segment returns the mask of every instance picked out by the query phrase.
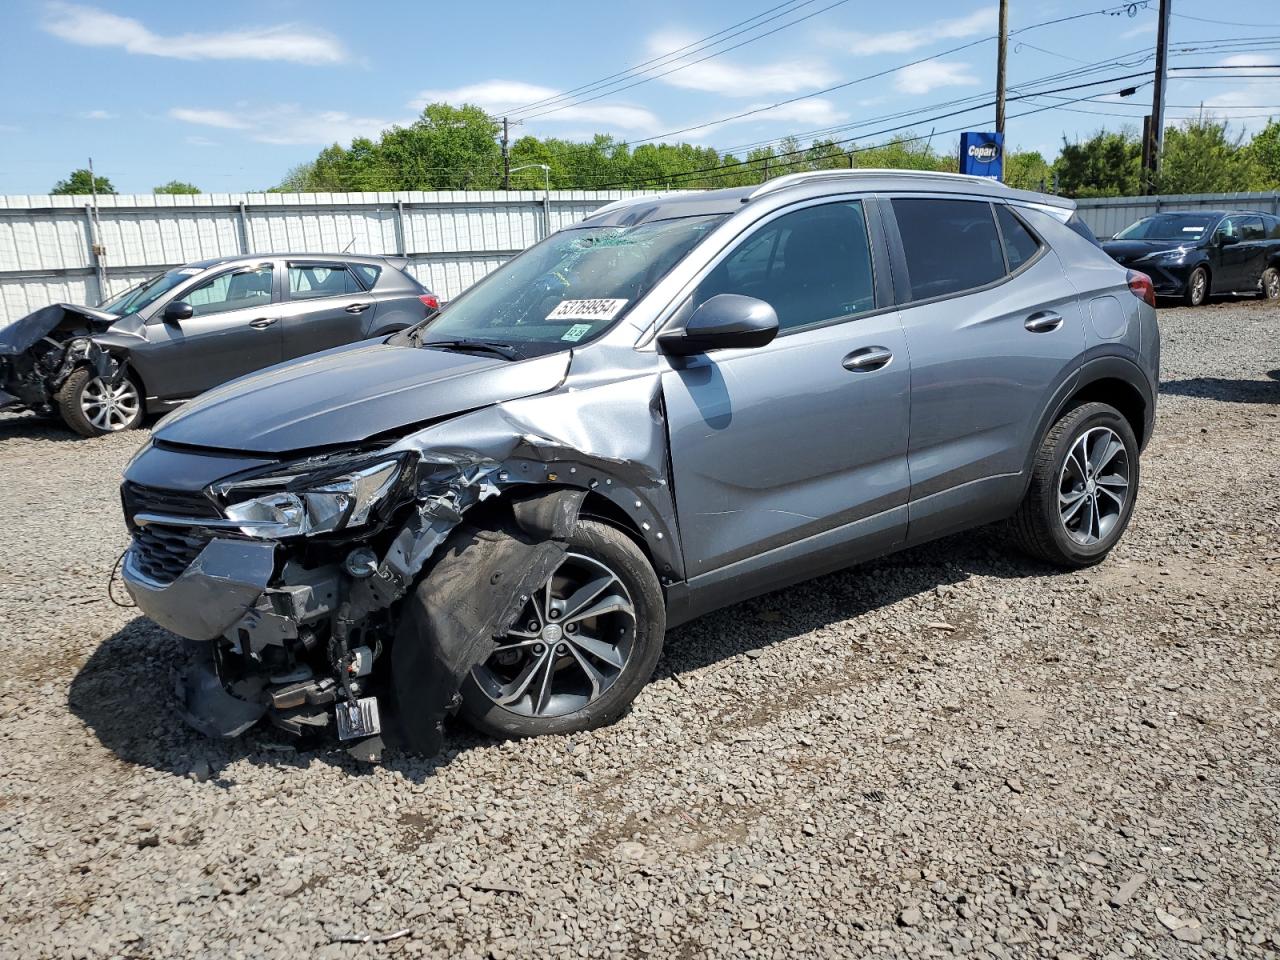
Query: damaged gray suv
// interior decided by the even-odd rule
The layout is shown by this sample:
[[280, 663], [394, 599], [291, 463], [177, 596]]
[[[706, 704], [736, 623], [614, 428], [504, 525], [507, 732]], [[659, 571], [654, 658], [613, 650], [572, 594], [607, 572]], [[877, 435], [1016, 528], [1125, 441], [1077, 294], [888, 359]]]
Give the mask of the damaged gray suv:
[[782, 177], [757, 187], [619, 201], [541, 242], [484, 279], [431, 320], [379, 342], [338, 348], [236, 380], [167, 417], [127, 468], [122, 494], [132, 540], [122, 568], [129, 591], [150, 618], [188, 640], [192, 659], [178, 690], [183, 716], [207, 735], [234, 736], [264, 718], [295, 734], [324, 733], [364, 746], [395, 721], [411, 748], [434, 753], [453, 711], [487, 734], [515, 737], [590, 729], [621, 716], [656, 668], [666, 628], [725, 605], [966, 528], [1006, 519], [1017, 542], [1035, 556], [1069, 570], [1101, 561], [1126, 529], [1138, 493], [1139, 457], [1154, 425], [1159, 343], [1150, 279], [1119, 266], [1087, 237], [1068, 200], [1012, 190], [979, 178], [891, 171], [833, 171]]

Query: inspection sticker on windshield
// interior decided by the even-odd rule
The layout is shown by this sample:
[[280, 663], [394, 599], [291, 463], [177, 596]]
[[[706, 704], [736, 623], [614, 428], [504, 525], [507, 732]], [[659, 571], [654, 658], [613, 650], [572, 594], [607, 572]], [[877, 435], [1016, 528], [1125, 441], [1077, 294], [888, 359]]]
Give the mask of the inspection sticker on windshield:
[[588, 323], [578, 323], [568, 328], [562, 335], [560, 339], [563, 341], [577, 342], [591, 330], [592, 324]]
[[570, 320], [612, 320], [629, 301], [625, 299], [585, 299], [581, 300], [563, 300], [545, 317], [547, 321]]

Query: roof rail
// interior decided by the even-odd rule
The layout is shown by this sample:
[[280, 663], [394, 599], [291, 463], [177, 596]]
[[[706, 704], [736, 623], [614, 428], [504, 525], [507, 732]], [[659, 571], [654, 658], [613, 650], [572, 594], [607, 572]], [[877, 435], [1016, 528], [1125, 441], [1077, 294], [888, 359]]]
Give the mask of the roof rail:
[[852, 169], [837, 169], [801, 172], [781, 176], [770, 180], [761, 185], [746, 198], [750, 200], [798, 184], [814, 180], [827, 180], [858, 179], [866, 177], [882, 177], [887, 175], [927, 179], [948, 179], [988, 185], [996, 185], [1005, 189], [1009, 189], [1005, 184], [992, 178], [953, 173], [905, 169], [872, 168], [856, 168]]

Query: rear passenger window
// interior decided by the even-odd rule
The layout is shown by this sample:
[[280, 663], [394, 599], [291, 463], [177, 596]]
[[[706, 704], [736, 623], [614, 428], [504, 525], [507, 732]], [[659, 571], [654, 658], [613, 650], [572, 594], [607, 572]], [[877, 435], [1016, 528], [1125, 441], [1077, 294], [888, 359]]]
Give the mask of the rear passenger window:
[[728, 293], [747, 295], [767, 302], [776, 310], [781, 330], [797, 328], [873, 309], [875, 305], [872, 262], [865, 217], [860, 201], [805, 207], [766, 223], [744, 241], [704, 279], [693, 296], [694, 308], [714, 295]]
[[381, 271], [379, 267], [365, 264], [351, 264], [350, 266], [359, 276], [363, 282], [366, 289], [372, 289], [378, 278]]
[[1034, 257], [1039, 249], [1039, 242], [1008, 207], [997, 204], [996, 210], [1009, 271], [1014, 272]]
[[1267, 229], [1267, 235], [1269, 239], [1280, 239], [1280, 219], [1272, 217], [1263, 218]]
[[289, 287], [291, 300], [347, 295], [363, 291], [355, 279], [345, 267], [337, 265], [289, 265]]
[[954, 294], [986, 285], [1002, 278], [1006, 271], [1000, 240], [989, 204], [979, 201], [922, 198], [894, 198], [892, 205], [906, 257], [912, 300], [921, 300]]
[[1240, 225], [1241, 240], [1246, 242], [1261, 240], [1265, 238], [1265, 233], [1261, 217], [1251, 217], [1243, 219]]

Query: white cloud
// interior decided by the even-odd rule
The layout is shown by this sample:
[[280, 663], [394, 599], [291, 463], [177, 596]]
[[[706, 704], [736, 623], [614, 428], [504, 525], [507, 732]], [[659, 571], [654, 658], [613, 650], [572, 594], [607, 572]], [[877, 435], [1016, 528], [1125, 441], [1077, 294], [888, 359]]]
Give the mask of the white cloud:
[[829, 101], [818, 98], [783, 105], [742, 119], [744, 121], [760, 121], [796, 123], [816, 127], [833, 125], [848, 119], [849, 113], [838, 109]]
[[[732, 96], [754, 96], [773, 93], [791, 93], [828, 86], [837, 77], [823, 62], [811, 60], [792, 60], [740, 65], [717, 59], [681, 66], [681, 61], [674, 59], [667, 64], [655, 68], [661, 82], [672, 86]], [[687, 46], [696, 41], [693, 36], [671, 31], [651, 35], [648, 41], [649, 53], [654, 57], [661, 57]]]
[[1247, 69], [1232, 69], [1233, 75], [1242, 76], [1253, 76], [1274, 77], [1274, 70], [1266, 66], [1275, 62], [1275, 55], [1251, 54], [1236, 54], [1225, 58], [1219, 62], [1219, 66], [1227, 66], [1235, 68], [1249, 68]]
[[[452, 89], [423, 90], [408, 105], [418, 112], [430, 103], [443, 102], [454, 105], [473, 104], [497, 117], [518, 107], [557, 96], [561, 92], [548, 87], [517, 81], [494, 79]], [[597, 101], [563, 108], [545, 117], [531, 118], [530, 122], [544, 123], [550, 121], [593, 123], [620, 129], [644, 131], [657, 128], [659, 120], [649, 109], [630, 105]], [[558, 107], [563, 100], [542, 108], [530, 110], [531, 114]]]
[[264, 143], [282, 145], [308, 144], [313, 145], [345, 144], [357, 137], [377, 138], [381, 132], [396, 124], [409, 124], [411, 119], [392, 120], [357, 116], [340, 111], [320, 111], [307, 109], [295, 104], [285, 104], [267, 108], [245, 106], [241, 112], [221, 109], [174, 108], [169, 111], [169, 116], [182, 122], [244, 132], [253, 140]]
[[43, 29], [57, 37], [81, 46], [122, 48], [130, 53], [188, 60], [231, 59], [274, 60], [310, 64], [331, 64], [345, 61], [348, 53], [336, 38], [308, 27], [292, 24], [245, 28], [241, 30], [176, 34], [167, 36], [155, 33], [140, 21], [91, 7], [54, 1], [47, 6]]
[[110, 120], [118, 118], [118, 114], [100, 109], [95, 109], [80, 114], [82, 119], [95, 120]]
[[190, 145], [200, 147], [210, 147], [219, 146], [218, 142], [207, 137], [196, 135], [190, 135], [185, 138], [185, 142]]
[[253, 125], [247, 118], [243, 118], [230, 111], [213, 109], [183, 108], [174, 108], [169, 111], [169, 117], [188, 123], [217, 127], [225, 129], [248, 129]]
[[855, 55], [866, 56], [889, 53], [901, 54], [921, 48], [940, 40], [949, 39], [962, 39], [987, 33], [995, 34], [998, 23], [998, 11], [996, 7], [983, 7], [963, 17], [922, 24], [915, 29], [880, 33], [842, 32], [829, 34], [831, 41], [845, 47]]
[[894, 86], [898, 91], [909, 94], [924, 94], [941, 87], [977, 85], [980, 81], [970, 73], [970, 65], [963, 63], [948, 63], [937, 61], [929, 61], [909, 66], [894, 74]]

